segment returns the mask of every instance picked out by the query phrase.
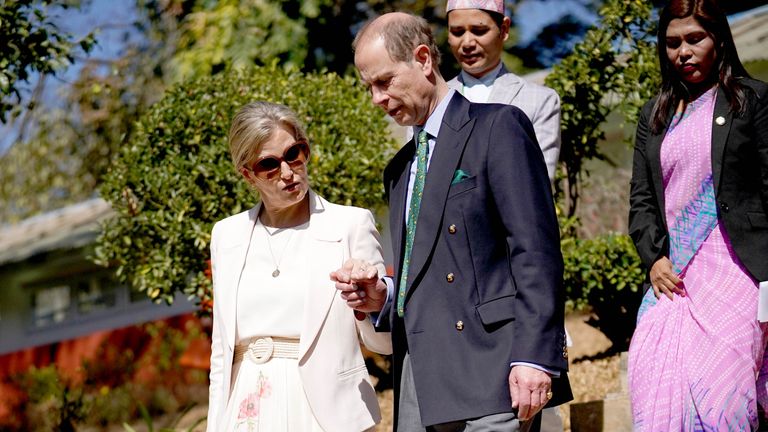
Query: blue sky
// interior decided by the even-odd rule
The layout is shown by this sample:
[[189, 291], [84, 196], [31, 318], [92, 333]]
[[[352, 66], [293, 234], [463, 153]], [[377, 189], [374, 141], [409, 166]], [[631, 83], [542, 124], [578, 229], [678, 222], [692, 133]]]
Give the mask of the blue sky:
[[520, 3], [516, 10], [515, 24], [518, 30], [520, 45], [526, 46], [531, 40], [537, 36], [542, 28], [551, 23], [555, 22], [567, 14], [571, 14], [584, 22], [591, 23], [598, 19], [596, 15], [585, 7], [582, 1], [574, 0], [528, 0]]
[[[100, 28], [96, 35], [97, 43], [87, 56], [98, 59], [113, 59], [120, 55], [120, 48], [124, 45], [123, 40], [125, 36], [132, 37], [139, 37], [138, 33], [131, 27], [136, 18], [135, 2], [126, 1], [100, 0], [85, 0], [82, 9], [69, 9], [65, 10], [55, 6], [49, 6], [48, 10], [51, 20], [64, 32], [71, 34], [77, 39], [82, 38], [95, 29]], [[44, 103], [48, 106], [57, 107], [57, 101], [61, 100], [59, 93], [69, 84], [76, 79], [81, 66], [76, 62], [65, 70], [47, 79], [43, 97]], [[0, 155], [19, 137], [17, 127], [0, 124]], [[30, 88], [36, 83], [36, 75], [32, 74], [31, 85], [22, 83], [22, 88]], [[82, 52], [77, 54], [82, 57]]]

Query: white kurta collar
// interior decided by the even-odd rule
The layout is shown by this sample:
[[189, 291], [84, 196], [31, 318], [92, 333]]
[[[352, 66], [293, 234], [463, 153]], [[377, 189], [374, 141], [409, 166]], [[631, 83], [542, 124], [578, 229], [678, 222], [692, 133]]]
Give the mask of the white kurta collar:
[[479, 78], [474, 77], [462, 70], [460, 80], [462, 84], [461, 92], [466, 98], [472, 102], [484, 103], [488, 101], [490, 95], [495, 81], [502, 69], [502, 64], [500, 61], [498, 65], [483, 76]]

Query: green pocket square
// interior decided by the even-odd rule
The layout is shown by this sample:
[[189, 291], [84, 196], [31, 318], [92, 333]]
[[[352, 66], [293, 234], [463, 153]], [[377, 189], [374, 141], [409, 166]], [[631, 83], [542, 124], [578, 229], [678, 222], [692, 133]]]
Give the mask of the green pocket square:
[[470, 177], [467, 173], [460, 169], [455, 171], [451, 185], [456, 184]]

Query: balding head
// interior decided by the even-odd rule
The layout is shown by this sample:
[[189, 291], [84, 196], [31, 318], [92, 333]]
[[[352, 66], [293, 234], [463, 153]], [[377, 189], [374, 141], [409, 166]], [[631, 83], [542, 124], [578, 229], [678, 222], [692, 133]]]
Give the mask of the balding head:
[[357, 51], [358, 47], [362, 44], [381, 38], [388, 53], [392, 60], [410, 63], [413, 59], [413, 51], [420, 45], [425, 45], [429, 50], [434, 70], [438, 71], [440, 60], [440, 52], [427, 21], [420, 17], [400, 12], [395, 12], [383, 15], [365, 24], [356, 36], [353, 42], [353, 51]]
[[440, 74], [435, 60], [439, 60], [439, 54], [426, 21], [420, 18], [403, 13], [392, 13], [384, 15], [369, 23], [358, 33], [353, 45], [355, 52], [355, 65], [362, 81], [368, 88], [372, 98], [372, 102], [383, 109], [399, 124], [403, 126], [422, 125], [448, 91], [447, 85]]

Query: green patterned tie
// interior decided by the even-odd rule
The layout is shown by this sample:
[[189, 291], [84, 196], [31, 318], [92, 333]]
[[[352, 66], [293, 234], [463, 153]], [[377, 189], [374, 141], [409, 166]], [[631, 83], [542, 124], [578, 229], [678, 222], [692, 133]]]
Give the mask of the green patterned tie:
[[404, 304], [407, 287], [407, 283], [408, 273], [416, 227], [424, 186], [427, 167], [427, 160], [429, 148], [426, 130], [421, 130], [418, 136], [417, 159], [417, 170], [409, 206], [409, 211], [406, 229], [406, 239], [403, 264], [401, 272], [397, 301], [397, 313], [399, 317], [404, 317]]

